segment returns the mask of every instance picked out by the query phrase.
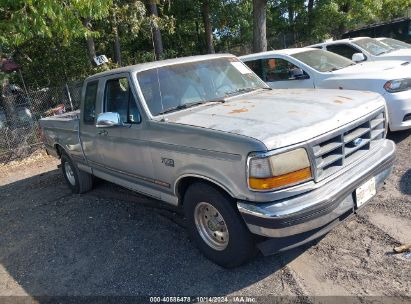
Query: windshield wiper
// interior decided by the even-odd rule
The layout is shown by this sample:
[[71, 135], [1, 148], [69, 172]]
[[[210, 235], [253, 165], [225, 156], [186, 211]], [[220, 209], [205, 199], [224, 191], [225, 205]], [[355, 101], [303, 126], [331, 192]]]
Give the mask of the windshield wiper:
[[202, 101], [200, 102], [195, 102], [191, 103], [183, 104], [173, 107], [172, 107], [161, 112], [158, 114], [165, 114], [173, 112], [191, 107], [202, 104], [204, 102]]
[[244, 93], [250, 92], [255, 90], [258, 88], [240, 88], [242, 89], [237, 89], [233, 91], [227, 92], [225, 92], [225, 96], [231, 96], [239, 94]]
[[195, 106], [207, 103], [214, 102], [224, 103], [225, 101], [224, 99], [218, 98], [216, 99], [207, 100], [205, 101], [201, 101], [183, 104], [165, 110], [159, 113], [160, 114], [165, 114], [173, 112], [180, 110], [189, 108]]
[[332, 72], [334, 71], [343, 69], [348, 67], [348, 66], [352, 66], [358, 64], [356, 63], [352, 63], [347, 66], [340, 67], [335, 67], [328, 71], [328, 72]]
[[342, 69], [343, 68], [345, 67], [335, 67], [331, 68], [328, 72], [331, 72]]
[[381, 53], [376, 54], [376, 56], [377, 56], [388, 53], [392, 52], [394, 49], [390, 49], [390, 50], [379, 52]]

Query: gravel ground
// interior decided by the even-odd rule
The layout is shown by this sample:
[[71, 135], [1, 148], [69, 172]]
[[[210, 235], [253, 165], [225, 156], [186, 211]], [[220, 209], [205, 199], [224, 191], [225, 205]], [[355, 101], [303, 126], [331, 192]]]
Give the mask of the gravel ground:
[[41, 154], [26, 160], [0, 167], [0, 296], [28, 295], [35, 300], [42, 296], [128, 296], [132, 295], [157, 296], [185, 295], [208, 296], [283, 296], [296, 295], [313, 303], [311, 296], [396, 296], [400, 302], [406, 303], [411, 295], [411, 256], [406, 254], [392, 255], [393, 246], [411, 241], [411, 132], [401, 132], [388, 135], [397, 143], [397, 158], [394, 171], [384, 187], [370, 203], [315, 244], [277, 255], [266, 257], [259, 256], [251, 263], [233, 270], [226, 270], [205, 259], [188, 240], [180, 213], [170, 207], [107, 182], [99, 181], [91, 192], [81, 195], [72, 195], [57, 168], [59, 161]]

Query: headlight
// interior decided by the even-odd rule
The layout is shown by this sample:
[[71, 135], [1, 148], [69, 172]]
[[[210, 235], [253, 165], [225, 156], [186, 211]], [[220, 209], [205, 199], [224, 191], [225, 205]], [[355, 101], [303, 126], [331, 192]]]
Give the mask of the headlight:
[[289, 186], [309, 180], [312, 178], [312, 174], [309, 159], [306, 150], [301, 148], [287, 152], [267, 157], [262, 157], [254, 156], [249, 159], [248, 181], [249, 187], [253, 190], [271, 190], [276, 188], [280, 188], [285, 186]]
[[404, 91], [409, 90], [411, 89], [411, 79], [409, 78], [405, 78], [403, 79], [399, 79], [387, 81], [384, 85], [384, 88], [387, 92], [392, 93]]

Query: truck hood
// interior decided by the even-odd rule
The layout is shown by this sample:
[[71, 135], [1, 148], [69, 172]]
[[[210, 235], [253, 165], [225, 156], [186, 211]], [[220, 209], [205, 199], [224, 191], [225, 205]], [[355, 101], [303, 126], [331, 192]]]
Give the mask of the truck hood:
[[388, 80], [406, 77], [411, 77], [411, 64], [406, 61], [400, 61], [388, 60], [386, 61], [368, 61], [351, 66], [338, 70], [329, 73], [329, 74], [339, 78], [358, 79], [381, 79]]
[[303, 142], [340, 127], [364, 116], [375, 110], [384, 106], [384, 99], [378, 94], [370, 92], [354, 91], [302, 89], [286, 90], [259, 91], [231, 98], [224, 103], [208, 103], [203, 105], [167, 115], [168, 122], [212, 129], [254, 138], [264, 143], [268, 150], [279, 148]]

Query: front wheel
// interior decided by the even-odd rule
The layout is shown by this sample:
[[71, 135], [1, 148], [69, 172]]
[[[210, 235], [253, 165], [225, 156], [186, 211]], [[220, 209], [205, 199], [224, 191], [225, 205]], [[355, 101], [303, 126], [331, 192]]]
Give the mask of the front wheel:
[[221, 266], [228, 268], [239, 266], [249, 260], [256, 252], [254, 241], [251, 234], [246, 226], [234, 204], [233, 200], [222, 192], [210, 185], [202, 183], [195, 183], [189, 187], [184, 197], [183, 205], [189, 234], [203, 254], [209, 259]]

